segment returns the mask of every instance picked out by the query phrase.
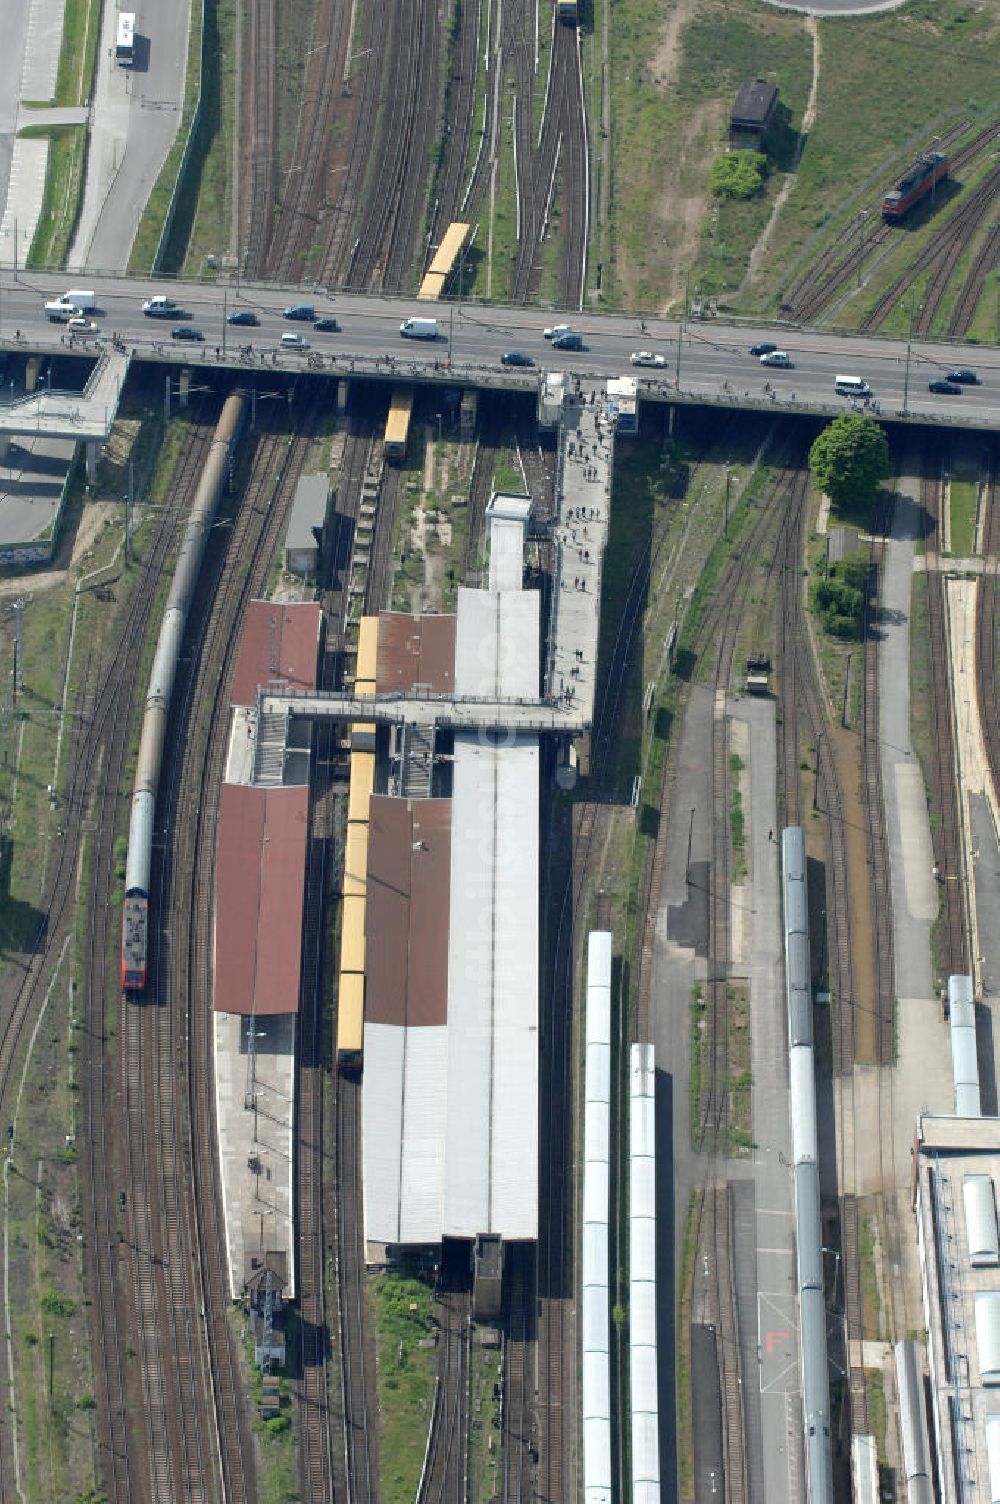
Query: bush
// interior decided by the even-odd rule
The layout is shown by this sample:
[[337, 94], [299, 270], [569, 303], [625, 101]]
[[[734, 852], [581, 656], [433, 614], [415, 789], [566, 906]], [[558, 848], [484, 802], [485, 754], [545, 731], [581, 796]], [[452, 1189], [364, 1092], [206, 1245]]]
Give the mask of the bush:
[[813, 606], [824, 628], [830, 635], [847, 640], [860, 640], [863, 630], [865, 598], [869, 564], [866, 555], [857, 554], [831, 568], [828, 574], [814, 578], [812, 590]]
[[750, 199], [762, 189], [767, 172], [767, 160], [764, 154], [749, 150], [734, 150], [717, 159], [710, 171], [710, 188], [717, 197], [735, 199]]
[[45, 1314], [56, 1317], [67, 1318], [73, 1315], [76, 1310], [76, 1303], [71, 1297], [54, 1290], [44, 1292], [40, 1302], [41, 1308]]

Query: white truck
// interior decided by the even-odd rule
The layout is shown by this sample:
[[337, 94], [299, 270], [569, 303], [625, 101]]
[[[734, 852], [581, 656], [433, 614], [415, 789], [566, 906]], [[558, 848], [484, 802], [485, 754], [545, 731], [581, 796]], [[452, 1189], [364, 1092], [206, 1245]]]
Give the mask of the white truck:
[[78, 306], [64, 299], [56, 299], [45, 302], [43, 310], [50, 321], [58, 323], [67, 323], [71, 318], [79, 316]]
[[82, 314], [93, 313], [97, 307], [97, 296], [94, 290], [71, 288], [63, 296], [63, 301], [73, 304]]
[[429, 340], [435, 340], [439, 339], [438, 320], [431, 318], [414, 317], [404, 320], [400, 326], [400, 335], [407, 338]]
[[181, 312], [179, 305], [169, 297], [162, 295], [157, 295], [145, 301], [142, 305], [142, 311], [145, 316], [166, 318], [177, 317]]

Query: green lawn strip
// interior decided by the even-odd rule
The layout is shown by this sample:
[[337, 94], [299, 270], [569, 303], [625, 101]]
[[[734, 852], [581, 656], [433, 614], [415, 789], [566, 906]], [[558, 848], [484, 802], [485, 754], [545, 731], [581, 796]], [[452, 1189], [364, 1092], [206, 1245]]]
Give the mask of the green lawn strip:
[[979, 495], [979, 476], [973, 471], [963, 471], [955, 470], [950, 479], [950, 553], [961, 558], [971, 557], [975, 550], [975, 536]]
[[[184, 97], [180, 127], [143, 212], [129, 259], [128, 272], [133, 275], [147, 275], [152, 271], [181, 167], [201, 88], [202, 58], [201, 54], [203, 6], [215, 10], [219, 0], [191, 0], [190, 26]], [[165, 247], [164, 270], [176, 269], [183, 261], [183, 249], [177, 254], [175, 233], [172, 228], [170, 247]], [[189, 201], [196, 197], [196, 189], [186, 189]]]
[[416, 1495], [424, 1459], [433, 1404], [435, 1364], [432, 1290], [425, 1282], [405, 1273], [389, 1271], [369, 1278], [368, 1296], [374, 1316], [378, 1356], [380, 1474], [384, 1504], [411, 1504]]
[[102, 5], [101, 0], [65, 0], [62, 43], [59, 57], [55, 97], [55, 104], [60, 107], [76, 107], [84, 105], [91, 98], [97, 47], [100, 36]]
[[[820, 20], [821, 62], [816, 117], [790, 193], [780, 217], [774, 244], [782, 247], [774, 287], [817, 231], [836, 215], [857, 184], [871, 180], [873, 199], [930, 139], [961, 117], [982, 123], [994, 116], [1000, 96], [994, 63], [1000, 31], [998, 12], [957, 0], [913, 0], [900, 10], [863, 17]], [[915, 76], [921, 79], [920, 89], [912, 87]]]
[[30, 126], [18, 132], [21, 137], [35, 138], [48, 137], [49, 146], [41, 210], [27, 259], [29, 269], [56, 269], [62, 266], [67, 256], [78, 219], [83, 189], [87, 139], [87, 128], [82, 125]]
[[692, 987], [689, 1010], [690, 1016], [690, 1130], [692, 1146], [700, 1143], [702, 1118], [701, 1107], [702, 1064], [706, 1027], [704, 989], [699, 982]]
[[410, 591], [424, 584], [426, 570], [424, 554], [412, 543], [412, 531], [417, 522], [417, 513], [423, 502], [424, 457], [428, 430], [423, 422], [411, 422], [407, 451], [402, 467], [402, 478], [393, 526], [393, 551], [394, 569], [392, 595], [393, 609], [410, 611]]
[[182, 227], [186, 218], [191, 227], [172, 253], [183, 255], [181, 271], [186, 275], [212, 274], [206, 260], [212, 255], [220, 263], [237, 249], [231, 245], [233, 176], [233, 141], [237, 112], [236, 43], [236, 0], [207, 0], [205, 12], [205, 67], [202, 83], [202, 106], [183, 192], [186, 203], [177, 210]]
[[739, 776], [744, 767], [743, 759], [736, 753], [730, 755], [729, 761], [731, 780], [730, 807], [730, 824], [733, 859], [733, 882], [741, 882], [747, 873], [745, 846], [745, 828], [742, 799], [739, 781]]
[[[622, 0], [610, 31], [612, 172], [611, 202], [615, 233], [612, 267], [605, 266], [605, 296], [613, 303], [645, 309], [660, 308], [668, 298], [670, 277], [685, 239], [685, 228], [672, 206], [678, 199], [689, 202], [707, 194], [707, 174], [713, 160], [725, 147], [729, 111], [741, 82], [760, 74], [777, 83], [795, 133], [810, 90], [812, 47], [801, 18], [765, 10], [748, 0], [718, 0], [701, 8], [680, 35], [681, 54], [677, 82], [668, 90], [661, 81], [657, 52], [663, 38], [664, 14], [656, 0]], [[760, 209], [743, 205], [726, 214], [724, 246], [738, 242], [749, 250]], [[785, 164], [785, 150], [775, 167]]]
[[675, 1341], [676, 1354], [678, 1476], [680, 1498], [687, 1499], [693, 1497], [693, 1427], [690, 1337], [694, 1266], [703, 1192], [695, 1189], [691, 1194], [686, 1217], [679, 1275]]
[[1000, 273], [993, 269], [987, 276], [966, 338], [973, 342], [1000, 344]]
[[875, 1235], [872, 1216], [864, 1216], [861, 1221], [860, 1236], [860, 1253], [864, 1332], [868, 1339], [878, 1339], [881, 1333], [881, 1304], [875, 1266]]

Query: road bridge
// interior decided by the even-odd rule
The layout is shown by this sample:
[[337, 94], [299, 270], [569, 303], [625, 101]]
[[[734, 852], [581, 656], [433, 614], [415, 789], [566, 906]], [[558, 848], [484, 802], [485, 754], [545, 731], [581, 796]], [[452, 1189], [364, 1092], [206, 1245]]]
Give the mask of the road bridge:
[[[651, 319], [641, 325], [634, 317], [586, 313], [572, 318], [586, 345], [581, 352], [554, 350], [542, 335], [548, 315], [536, 309], [448, 302], [439, 306], [439, 340], [419, 342], [399, 337], [401, 320], [427, 312], [415, 299], [242, 284], [152, 283], [129, 278], [87, 277], [98, 298], [97, 330], [88, 347], [97, 353], [115, 337], [133, 359], [231, 369], [249, 377], [255, 372], [372, 378], [536, 392], [539, 368], [564, 370], [573, 377], [600, 382], [633, 369], [641, 378], [640, 395], [647, 400], [790, 412], [823, 418], [845, 410], [849, 400], [834, 394], [837, 374], [863, 375], [872, 390], [872, 412], [886, 421], [937, 422], [986, 430], [1000, 428], [1000, 351], [994, 346], [887, 338], [797, 327]], [[0, 348], [59, 354], [65, 331], [45, 318], [42, 301], [66, 291], [66, 275], [0, 273]], [[286, 323], [282, 308], [307, 296], [319, 315], [336, 315], [340, 332], [318, 333], [307, 323]], [[927, 384], [955, 367], [971, 365], [979, 372], [980, 385], [965, 388], [961, 397], [931, 393]], [[167, 286], [184, 311], [167, 321], [144, 318], [141, 301]], [[768, 336], [788, 351], [793, 365], [786, 370], [761, 367], [749, 347]], [[535, 370], [502, 366], [500, 356], [513, 348], [533, 357]], [[309, 347], [300, 353], [279, 348], [282, 333], [301, 331]], [[662, 362], [656, 367], [632, 368], [629, 358], [640, 346]], [[254, 327], [234, 327], [225, 320], [236, 309], [258, 321]], [[171, 340], [172, 329], [197, 328], [202, 341]]]

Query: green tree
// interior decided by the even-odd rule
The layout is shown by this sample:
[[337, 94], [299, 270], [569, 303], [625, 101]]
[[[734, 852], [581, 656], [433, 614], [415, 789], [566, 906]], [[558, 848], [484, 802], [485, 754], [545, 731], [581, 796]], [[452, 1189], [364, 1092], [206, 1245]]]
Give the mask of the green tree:
[[845, 414], [832, 421], [818, 436], [810, 449], [809, 462], [814, 479], [836, 506], [870, 504], [890, 470], [888, 443], [883, 429], [872, 419], [862, 414]]
[[752, 197], [761, 189], [767, 170], [767, 157], [762, 153], [750, 150], [732, 150], [716, 160], [710, 171], [710, 186], [716, 197], [746, 199]]

